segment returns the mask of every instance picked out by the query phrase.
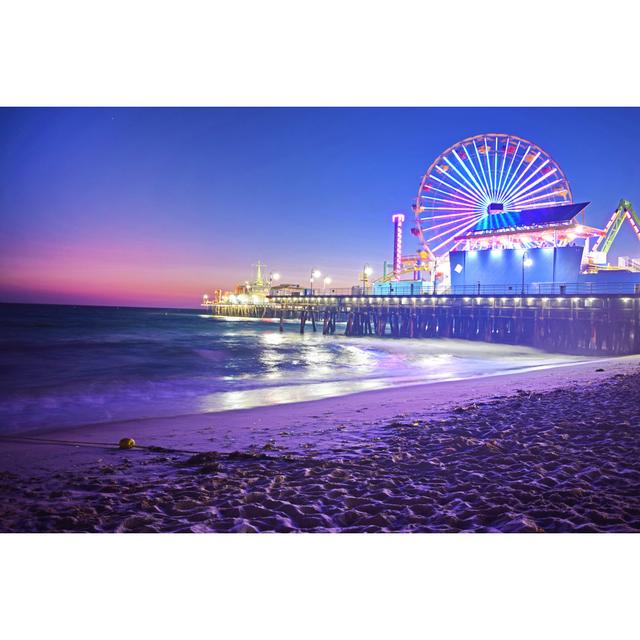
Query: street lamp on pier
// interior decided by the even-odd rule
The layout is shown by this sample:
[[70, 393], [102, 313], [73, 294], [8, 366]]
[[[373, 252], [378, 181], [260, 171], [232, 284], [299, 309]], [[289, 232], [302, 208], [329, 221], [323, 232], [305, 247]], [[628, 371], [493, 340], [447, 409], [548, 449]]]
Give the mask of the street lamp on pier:
[[318, 269], [314, 268], [311, 270], [310, 279], [310, 295], [313, 295], [313, 285], [315, 280], [321, 278], [322, 274]]
[[362, 275], [363, 293], [366, 293], [367, 289], [369, 285], [369, 277], [373, 274], [373, 269], [369, 265], [365, 264], [363, 267]]
[[329, 278], [328, 276], [323, 279], [323, 294], [326, 290], [327, 285], [331, 284], [332, 280], [330, 276]]
[[525, 269], [533, 265], [533, 261], [525, 250], [522, 257], [522, 279], [521, 294], [524, 295], [525, 293]]
[[269, 275], [269, 291], [270, 293], [272, 286], [272, 284], [275, 280], [275, 282], [279, 281], [281, 277], [279, 273], [277, 272], [270, 272]]

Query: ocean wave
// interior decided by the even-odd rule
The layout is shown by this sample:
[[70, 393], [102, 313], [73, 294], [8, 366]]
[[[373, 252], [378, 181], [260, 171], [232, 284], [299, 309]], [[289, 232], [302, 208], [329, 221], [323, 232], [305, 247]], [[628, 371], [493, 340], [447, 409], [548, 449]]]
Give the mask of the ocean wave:
[[398, 340], [369, 337], [322, 336], [320, 332], [300, 335], [295, 324], [286, 325], [284, 333], [269, 323], [214, 321], [196, 311], [171, 313], [154, 310], [132, 310], [56, 308], [49, 322], [45, 310], [22, 307], [0, 317], [4, 337], [0, 345], [0, 429], [5, 432], [79, 425], [107, 421], [194, 413], [328, 396], [387, 386], [493, 374], [525, 367], [547, 366], [580, 359], [543, 353], [535, 349], [456, 340]]

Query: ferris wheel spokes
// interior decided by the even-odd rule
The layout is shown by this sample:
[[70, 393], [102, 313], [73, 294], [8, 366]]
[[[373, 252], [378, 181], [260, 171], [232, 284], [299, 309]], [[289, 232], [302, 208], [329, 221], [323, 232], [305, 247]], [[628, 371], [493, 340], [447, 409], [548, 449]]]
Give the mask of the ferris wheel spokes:
[[490, 190], [488, 181], [485, 174], [477, 145], [474, 139], [473, 143], [479, 168], [480, 168], [480, 173], [482, 174], [482, 178], [485, 185], [485, 189], [486, 189], [485, 193], [489, 194]]
[[[504, 167], [506, 163], [507, 152], [509, 147], [509, 137], [508, 137], [504, 147], [504, 151], [502, 159], [500, 174], [498, 181], [497, 193], [499, 196], [502, 186], [502, 180], [504, 171]], [[497, 148], [496, 150], [496, 158], [497, 156]]]
[[[476, 220], [480, 218], [481, 216], [477, 214], [472, 214], [472, 215], [461, 217], [453, 221], [448, 222], [435, 225], [430, 227], [431, 231], [436, 229], [455, 224], [463, 220], [463, 224], [472, 219]], [[454, 231], [456, 228], [451, 228], [436, 236], [432, 236], [432, 240], [440, 237], [450, 231]]]
[[[516, 200], [512, 201], [514, 209], [533, 209], [536, 205], [530, 203], [534, 203], [540, 200], [546, 200], [540, 204], [542, 206], [548, 206], [551, 204], [560, 204], [558, 200], [548, 201], [549, 195], [544, 193], [533, 198], [527, 198], [524, 200]], [[553, 183], [548, 183], [551, 184], [561, 182], [560, 178], [553, 181]]]
[[484, 141], [484, 150], [485, 162], [487, 169], [487, 173], [490, 186], [490, 193], [491, 199], [495, 199], [495, 195], [492, 174], [490, 164], [490, 155], [491, 147], [489, 142], [488, 144], [485, 136]]
[[[462, 227], [458, 227], [451, 230], [457, 232], [450, 236], [444, 241], [438, 245], [432, 250], [434, 253], [451, 242], [461, 233], [465, 231], [470, 229], [477, 224], [478, 221], [482, 219], [483, 216], [480, 215], [475, 218], [467, 225]], [[442, 236], [437, 236], [431, 239], [434, 240]]]
[[[512, 174], [503, 191], [504, 194], [509, 190], [521, 167], [525, 159], [529, 154], [531, 147], [529, 145], [521, 157], [519, 162], [513, 174]], [[503, 197], [503, 194], [500, 195]], [[514, 158], [515, 160], [515, 155]]]
[[552, 158], [536, 145], [516, 136], [504, 134], [485, 134], [468, 138], [452, 146], [435, 159], [422, 179], [414, 210], [416, 217], [417, 234], [421, 239], [425, 249], [432, 255], [459, 247], [463, 239], [459, 237], [487, 216], [512, 212], [526, 208], [537, 208], [571, 201], [571, 191], [564, 175]]
[[[474, 184], [476, 188], [476, 190], [479, 195], [483, 194], [483, 189], [482, 187], [470, 171], [455, 149], [453, 149], [453, 154]], [[468, 153], [467, 155], [465, 151], [464, 156], [468, 158]], [[479, 175], [478, 178], [479, 181]]]
[[[473, 194], [471, 194], [472, 198], [469, 198], [469, 194], [449, 184], [437, 176], [431, 176], [432, 179], [453, 190], [462, 196], [460, 199], [465, 199], [471, 202], [475, 201], [473, 200]], [[453, 198], [453, 194], [452, 195]]]
[[[445, 176], [450, 179], [464, 189], [471, 198], [476, 198], [479, 194], [473, 190], [470, 186], [461, 182], [448, 172], [448, 168], [453, 166], [451, 163], [447, 165], [447, 170], [439, 169]], [[458, 170], [454, 167], [453, 167], [456, 171]], [[453, 185], [448, 185], [451, 186], [453, 189]]]
[[518, 203], [532, 195], [542, 190], [547, 190], [551, 186], [557, 182], [555, 181], [548, 182], [537, 189], [530, 190], [535, 186], [547, 178], [550, 177], [556, 173], [555, 169], [549, 172], [538, 180], [531, 184], [530, 187], [522, 191], [518, 192], [519, 193], [508, 201], [514, 203]]
[[[508, 190], [504, 192], [503, 198], [505, 199], [509, 197], [516, 189], [528, 172], [534, 165], [534, 164], [540, 155], [540, 152], [527, 162], [525, 167], [519, 177], [513, 183]], [[532, 177], [529, 176], [524, 184]], [[526, 161], [526, 155], [523, 159]]]
[[[472, 179], [471, 183], [459, 170], [454, 163], [450, 163], [450, 165], [462, 179], [466, 182], [476, 195], [482, 197], [483, 193], [481, 188], [479, 185], [475, 184], [475, 180]], [[454, 149], [454, 154], [463, 167], [469, 175], [473, 178], [462, 161], [461, 161]]]
[[[507, 170], [507, 174], [505, 177], [504, 182], [501, 186], [498, 193], [498, 198], [501, 198], [503, 192], [508, 186], [508, 181], [511, 174], [511, 170], [516, 157], [520, 148], [521, 143], [519, 140], [513, 152], [509, 166]], [[509, 146], [509, 142], [505, 146], [505, 153], [507, 153], [511, 147]], [[507, 139], [510, 140], [510, 138]]]

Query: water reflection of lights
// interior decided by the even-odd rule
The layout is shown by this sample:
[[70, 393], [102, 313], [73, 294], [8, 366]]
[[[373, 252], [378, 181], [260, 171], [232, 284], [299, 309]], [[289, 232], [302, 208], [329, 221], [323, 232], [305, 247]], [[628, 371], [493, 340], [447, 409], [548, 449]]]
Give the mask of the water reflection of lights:
[[259, 357], [260, 363], [268, 369], [277, 369], [280, 364], [284, 362], [286, 358], [285, 354], [277, 351], [264, 351]]
[[261, 336], [262, 343], [268, 346], [281, 345], [285, 342], [285, 338], [284, 334], [278, 333], [266, 333]]
[[330, 374], [335, 371], [335, 368], [331, 366], [325, 365], [320, 365], [313, 368], [312, 374], [317, 375]]
[[349, 345], [344, 347], [344, 351], [346, 352], [349, 359], [349, 364], [357, 367], [364, 368], [375, 365], [376, 357], [370, 351], [354, 346]]
[[436, 367], [440, 367], [449, 362], [454, 358], [451, 354], [436, 354], [422, 357], [416, 360], [415, 364], [422, 368], [426, 368], [430, 369]]
[[201, 400], [200, 410], [204, 412], [217, 412], [236, 409], [245, 409], [254, 407], [307, 401], [317, 399], [346, 395], [357, 392], [383, 388], [390, 385], [390, 380], [377, 380], [345, 381], [262, 388], [258, 389], [214, 393], [204, 396]]
[[327, 349], [315, 345], [311, 345], [305, 348], [302, 353], [302, 356], [306, 364], [314, 365], [331, 362], [333, 359], [331, 352]]

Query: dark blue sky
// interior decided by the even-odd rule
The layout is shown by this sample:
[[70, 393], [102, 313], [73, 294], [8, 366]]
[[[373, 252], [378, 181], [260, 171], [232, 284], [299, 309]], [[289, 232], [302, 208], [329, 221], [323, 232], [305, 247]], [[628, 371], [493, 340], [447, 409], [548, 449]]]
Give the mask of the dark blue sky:
[[[409, 216], [421, 174], [441, 151], [461, 138], [484, 132], [511, 132], [539, 144], [561, 165], [571, 185], [575, 201], [591, 200], [586, 223], [602, 227], [622, 196], [640, 207], [640, 109], [542, 108], [438, 108], [112, 109], [4, 109], [0, 111], [0, 258], [2, 299], [186, 305], [215, 286], [227, 287], [250, 276], [252, 264], [259, 258], [289, 281], [304, 282], [313, 265], [332, 277], [338, 286], [351, 284], [366, 261], [380, 274], [382, 261], [391, 257], [391, 213], [402, 210]], [[640, 255], [640, 246], [625, 225], [609, 255]], [[406, 251], [415, 249], [406, 227]]]

